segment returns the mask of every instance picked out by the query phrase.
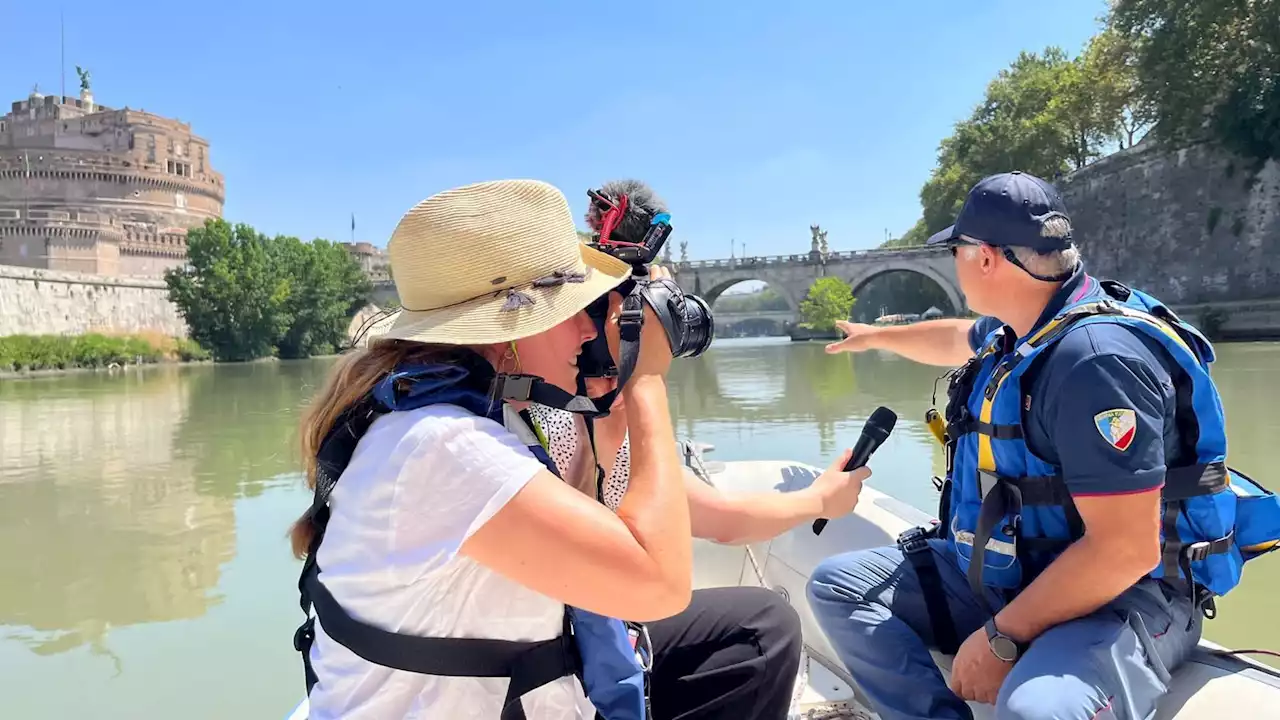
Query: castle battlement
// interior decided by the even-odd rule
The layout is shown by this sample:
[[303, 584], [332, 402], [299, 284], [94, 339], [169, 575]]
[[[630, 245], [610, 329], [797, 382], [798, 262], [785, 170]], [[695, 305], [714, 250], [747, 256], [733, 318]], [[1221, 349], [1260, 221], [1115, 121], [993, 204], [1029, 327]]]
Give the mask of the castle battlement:
[[[9, 112], [0, 118], [0, 264], [122, 275], [156, 276], [186, 260], [186, 229], [201, 225], [206, 219], [221, 217], [225, 196], [224, 177], [211, 166], [209, 142], [192, 132], [191, 124], [131, 108], [115, 109], [96, 104], [87, 89], [77, 98], [33, 94], [12, 104]], [[62, 252], [70, 240], [77, 244], [76, 253]]]

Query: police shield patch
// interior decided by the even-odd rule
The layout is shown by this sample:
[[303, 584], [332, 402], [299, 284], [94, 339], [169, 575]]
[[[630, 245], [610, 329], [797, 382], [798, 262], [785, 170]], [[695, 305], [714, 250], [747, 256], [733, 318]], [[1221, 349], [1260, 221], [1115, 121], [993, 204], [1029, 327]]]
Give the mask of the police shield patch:
[[1122, 452], [1129, 448], [1133, 441], [1136, 433], [1136, 414], [1134, 410], [1121, 408], [1108, 410], [1099, 413], [1094, 417], [1095, 425], [1102, 437], [1113, 447]]

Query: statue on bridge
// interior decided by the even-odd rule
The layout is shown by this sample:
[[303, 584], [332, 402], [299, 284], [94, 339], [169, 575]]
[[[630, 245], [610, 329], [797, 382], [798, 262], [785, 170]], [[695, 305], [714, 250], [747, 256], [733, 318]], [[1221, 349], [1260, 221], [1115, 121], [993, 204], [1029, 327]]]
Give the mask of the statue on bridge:
[[688, 246], [688, 241], [683, 239], [680, 243], [681, 254], [680, 258], [680, 262], [683, 263], [688, 262], [688, 256], [687, 252]]
[[824, 259], [829, 256], [829, 247], [827, 239], [828, 231], [822, 230], [819, 225], [810, 225], [812, 238], [811, 247], [811, 253], [817, 253], [820, 257]]

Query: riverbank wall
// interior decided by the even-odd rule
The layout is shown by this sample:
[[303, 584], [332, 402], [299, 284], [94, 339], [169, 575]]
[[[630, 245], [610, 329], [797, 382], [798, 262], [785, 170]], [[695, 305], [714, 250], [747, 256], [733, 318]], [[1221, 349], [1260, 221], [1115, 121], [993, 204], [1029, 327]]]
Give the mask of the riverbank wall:
[[1207, 332], [1225, 339], [1280, 339], [1280, 162], [1273, 160], [1262, 163], [1239, 157], [1213, 144], [1201, 143], [1175, 149], [1144, 141], [1133, 148], [1113, 154], [1057, 181], [1072, 218], [1088, 272], [1098, 277], [1115, 279], [1153, 294]]
[[158, 279], [118, 277], [0, 265], [0, 336], [23, 334], [45, 334], [70, 335], [90, 333], [119, 334], [154, 333], [172, 337], [187, 337], [187, 327], [176, 307], [169, 301], [166, 283]]

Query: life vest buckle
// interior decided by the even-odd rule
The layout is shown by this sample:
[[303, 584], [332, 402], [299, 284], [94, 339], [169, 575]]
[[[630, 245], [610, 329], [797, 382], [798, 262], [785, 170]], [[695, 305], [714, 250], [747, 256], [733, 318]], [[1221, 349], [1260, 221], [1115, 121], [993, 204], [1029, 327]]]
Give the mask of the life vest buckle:
[[929, 549], [928, 541], [936, 532], [936, 525], [928, 529], [919, 526], [910, 528], [901, 533], [896, 541], [905, 555], [912, 555]]
[[1207, 541], [1199, 541], [1186, 546], [1184, 552], [1187, 558], [1192, 561], [1202, 561], [1208, 557], [1211, 544]]
[[646, 674], [650, 673], [652, 669], [653, 657], [652, 642], [646, 625], [636, 623], [626, 622], [629, 637], [642, 671]]
[[531, 395], [533, 383], [535, 376], [519, 374], [500, 375], [502, 384], [501, 393], [501, 398], [505, 400], [528, 401]]

